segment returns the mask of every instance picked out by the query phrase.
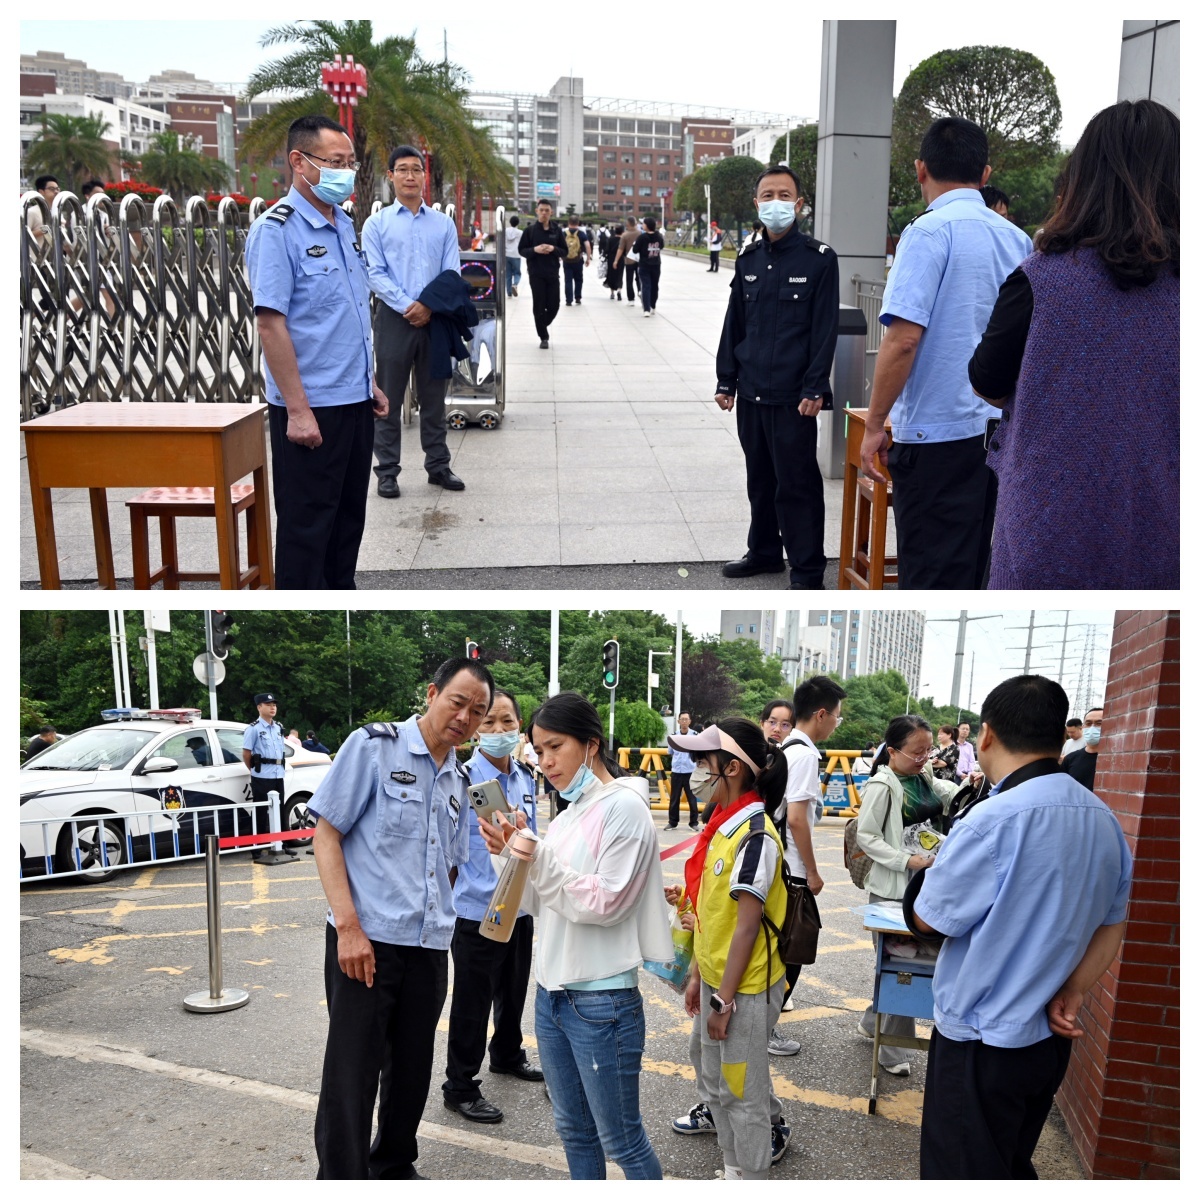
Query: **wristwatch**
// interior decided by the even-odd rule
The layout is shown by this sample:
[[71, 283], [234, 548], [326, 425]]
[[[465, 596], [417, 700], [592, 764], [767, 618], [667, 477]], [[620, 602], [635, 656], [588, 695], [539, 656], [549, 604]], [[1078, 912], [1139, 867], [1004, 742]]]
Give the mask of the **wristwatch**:
[[710, 1006], [718, 1015], [723, 1015], [728, 1012], [735, 1010], [736, 1004], [734, 1000], [724, 1001], [718, 994], [714, 993], [710, 998]]

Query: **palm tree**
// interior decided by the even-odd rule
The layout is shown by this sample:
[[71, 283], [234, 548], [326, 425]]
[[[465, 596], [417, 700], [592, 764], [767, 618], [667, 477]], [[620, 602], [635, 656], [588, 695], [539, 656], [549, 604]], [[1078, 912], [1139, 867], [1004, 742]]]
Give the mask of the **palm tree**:
[[79, 116], [45, 113], [42, 119], [42, 130], [29, 145], [26, 155], [26, 167], [30, 176], [54, 174], [63, 186], [77, 192], [81, 184], [92, 177], [104, 177], [112, 166], [114, 151], [103, 140], [110, 127], [108, 122], [101, 116]]
[[456, 174], [490, 191], [506, 191], [510, 182], [510, 168], [498, 155], [488, 133], [476, 124], [466, 105], [467, 79], [463, 70], [448, 63], [430, 63], [420, 57], [414, 38], [392, 36], [375, 43], [371, 20], [343, 22], [317, 21], [279, 26], [265, 33], [261, 45], [296, 44], [298, 48], [264, 65], [252, 75], [247, 88], [246, 99], [272, 92], [296, 93], [250, 123], [240, 143], [247, 158], [267, 162], [285, 146], [288, 126], [297, 117], [318, 112], [336, 118], [336, 104], [320, 87], [320, 66], [338, 54], [350, 55], [368, 71], [368, 93], [355, 109], [354, 152], [359, 164], [357, 220], [360, 225], [377, 193], [377, 182], [392, 147], [403, 142], [424, 143], [434, 154], [438, 174]]
[[230, 171], [226, 165], [195, 150], [180, 141], [178, 131], [168, 130], [153, 137], [149, 148], [141, 155], [141, 165], [138, 173], [143, 182], [162, 188], [180, 205], [192, 195], [203, 195], [211, 191], [224, 190], [228, 185]]

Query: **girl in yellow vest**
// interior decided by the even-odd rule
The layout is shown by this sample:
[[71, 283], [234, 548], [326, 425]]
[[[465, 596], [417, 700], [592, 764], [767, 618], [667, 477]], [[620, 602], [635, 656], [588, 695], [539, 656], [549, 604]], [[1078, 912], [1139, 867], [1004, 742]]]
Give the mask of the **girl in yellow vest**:
[[[785, 917], [786, 893], [781, 874], [782, 845], [767, 812], [776, 810], [786, 788], [787, 764], [781, 753], [770, 750], [758, 725], [741, 718], [726, 718], [680, 746], [697, 760], [691, 787], [702, 805], [713, 799], [718, 806], [685, 867], [685, 889], [696, 915], [695, 959], [684, 997], [685, 1009], [694, 1019], [690, 1048], [701, 1103], [707, 1105], [716, 1126], [727, 1179], [767, 1179], [773, 1155], [768, 1040], [778, 1018], [784, 991], [784, 968], [775, 939], [762, 925], [763, 912], [778, 927]], [[668, 901], [678, 902], [679, 888], [665, 889]]]

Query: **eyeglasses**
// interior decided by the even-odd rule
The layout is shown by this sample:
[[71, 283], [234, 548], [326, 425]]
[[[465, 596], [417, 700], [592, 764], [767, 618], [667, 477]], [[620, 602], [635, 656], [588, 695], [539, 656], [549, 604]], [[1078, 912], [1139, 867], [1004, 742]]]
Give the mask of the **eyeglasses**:
[[339, 159], [329, 159], [307, 153], [302, 151], [302, 155], [312, 161], [325, 164], [332, 169], [358, 171], [361, 165], [356, 161], [347, 161]]
[[424, 174], [424, 167], [395, 167], [390, 172], [395, 176], [415, 178]]

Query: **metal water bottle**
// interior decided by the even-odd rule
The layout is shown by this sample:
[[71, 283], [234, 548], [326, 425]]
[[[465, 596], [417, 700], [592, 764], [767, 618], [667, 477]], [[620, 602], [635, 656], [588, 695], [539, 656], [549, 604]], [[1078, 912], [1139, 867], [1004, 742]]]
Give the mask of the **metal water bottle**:
[[525, 885], [532, 863], [538, 840], [530, 831], [522, 829], [516, 832], [508, 843], [510, 856], [503, 869], [480, 927], [480, 935], [503, 944], [509, 941], [518, 915]]

